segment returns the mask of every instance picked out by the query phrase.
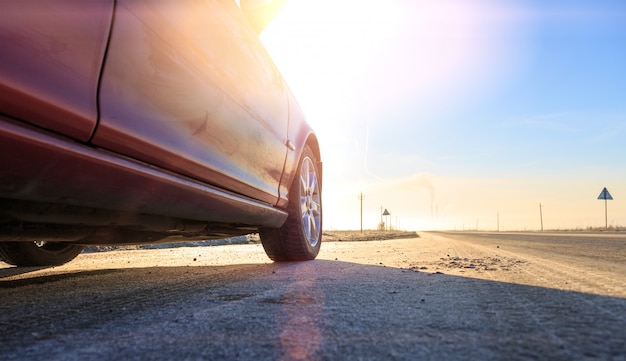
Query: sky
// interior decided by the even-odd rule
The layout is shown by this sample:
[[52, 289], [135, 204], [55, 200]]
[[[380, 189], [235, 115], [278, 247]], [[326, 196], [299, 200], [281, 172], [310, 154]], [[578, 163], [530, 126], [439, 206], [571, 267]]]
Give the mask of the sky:
[[[411, 230], [540, 230], [563, 229], [585, 229], [589, 227], [626, 226], [626, 2], [620, 0], [568, 1], [516, 0], [504, 1], [492, 0], [290, 0], [260, 37], [298, 100], [320, 140], [324, 165], [323, 195], [324, 229], [360, 229], [375, 229], [382, 219], [390, 227]], [[615, 199], [607, 202], [596, 199], [605, 186]], [[391, 216], [380, 216], [385, 208]]]

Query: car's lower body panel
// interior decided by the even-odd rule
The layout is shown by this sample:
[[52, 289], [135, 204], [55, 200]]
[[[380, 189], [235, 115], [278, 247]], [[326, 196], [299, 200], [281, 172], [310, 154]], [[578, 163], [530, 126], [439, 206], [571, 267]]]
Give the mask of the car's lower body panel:
[[[212, 224], [232, 225], [243, 230], [258, 227], [278, 227], [283, 224], [287, 216], [285, 212], [270, 205], [239, 195], [130, 159], [5, 119], [0, 120], [0, 198], [0, 221], [15, 219], [26, 222], [74, 224], [88, 226], [92, 223], [103, 223], [96, 226], [125, 226], [132, 225], [145, 216], [159, 216], [153, 219], [177, 219]], [[91, 209], [95, 212], [102, 212], [107, 216], [68, 217], [58, 213], [59, 205]], [[27, 204], [39, 204], [29, 211]]]

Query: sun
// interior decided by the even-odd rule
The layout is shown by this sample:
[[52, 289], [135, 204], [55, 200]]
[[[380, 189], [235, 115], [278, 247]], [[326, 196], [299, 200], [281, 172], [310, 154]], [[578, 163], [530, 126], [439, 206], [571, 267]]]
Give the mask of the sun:
[[[347, 87], [356, 85], [365, 77], [378, 55], [386, 36], [398, 22], [391, 6], [381, 6], [372, 1], [330, 0], [289, 0], [281, 12], [265, 30], [261, 37], [266, 46], [290, 85], [300, 91], [312, 92], [316, 94], [342, 92]], [[300, 82], [307, 83], [301, 87]]]
[[340, 137], [356, 128], [362, 128], [357, 114], [360, 109], [364, 90], [369, 88], [369, 84], [372, 74], [379, 72], [380, 59], [385, 57], [382, 49], [401, 22], [401, 17], [392, 1], [383, 5], [379, 2], [347, 0], [289, 0], [279, 14], [261, 35], [261, 39], [298, 100], [311, 124], [324, 139]]

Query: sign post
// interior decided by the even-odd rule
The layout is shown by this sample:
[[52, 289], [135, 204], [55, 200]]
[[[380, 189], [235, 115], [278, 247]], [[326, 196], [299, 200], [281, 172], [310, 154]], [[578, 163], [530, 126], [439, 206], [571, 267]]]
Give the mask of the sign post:
[[608, 230], [608, 225], [607, 206], [607, 200], [613, 200], [613, 198], [609, 192], [606, 187], [604, 187], [597, 199], [600, 200], [604, 200], [605, 202], [605, 229]]
[[[384, 216], [390, 216], [390, 213], [386, 208], [382, 214]], [[389, 217], [387, 217], [387, 222], [389, 223]], [[389, 224], [388, 226], [390, 228]]]

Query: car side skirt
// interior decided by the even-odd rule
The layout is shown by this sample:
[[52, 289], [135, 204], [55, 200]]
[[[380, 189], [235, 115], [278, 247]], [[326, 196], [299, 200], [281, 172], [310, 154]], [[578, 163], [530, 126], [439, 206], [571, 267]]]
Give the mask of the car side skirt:
[[143, 214], [164, 216], [194, 221], [235, 224], [257, 227], [281, 227], [287, 216], [286, 212], [266, 203], [254, 200], [159, 168], [32, 127], [20, 124], [4, 118], [0, 118], [0, 200], [5, 199], [77, 206], [111, 210], [126, 215]]

